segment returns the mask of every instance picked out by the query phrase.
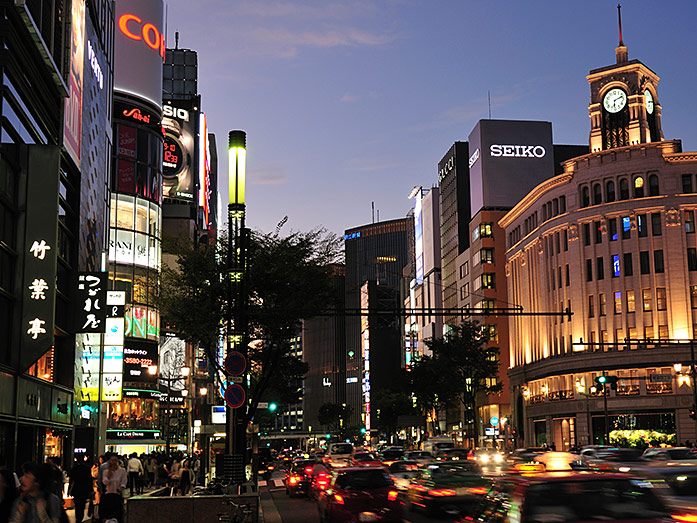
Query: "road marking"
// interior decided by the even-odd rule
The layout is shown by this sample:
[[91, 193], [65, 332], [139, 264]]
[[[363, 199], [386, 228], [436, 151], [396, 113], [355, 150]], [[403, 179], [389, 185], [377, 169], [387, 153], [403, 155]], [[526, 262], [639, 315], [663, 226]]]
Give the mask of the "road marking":
[[258, 480], [258, 487], [262, 487], [267, 486], [267, 481], [265, 480]]

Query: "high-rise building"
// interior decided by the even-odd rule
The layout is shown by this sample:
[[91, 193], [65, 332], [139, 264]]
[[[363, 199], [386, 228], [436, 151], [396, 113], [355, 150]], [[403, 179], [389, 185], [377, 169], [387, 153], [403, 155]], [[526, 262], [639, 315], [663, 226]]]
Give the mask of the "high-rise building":
[[379, 311], [400, 309], [403, 301], [399, 291], [403, 267], [407, 264], [407, 230], [414, 227], [411, 217], [355, 227], [345, 231], [345, 259], [346, 263], [345, 304], [347, 309], [369, 309], [370, 316], [348, 315], [346, 321], [346, 402], [352, 409], [351, 425], [371, 429], [371, 397], [388, 388], [390, 382], [401, 369], [401, 331], [403, 323], [398, 314], [374, 316]]
[[107, 153], [111, 141], [109, 123], [113, 22], [112, 3], [104, 1], [85, 2], [74, 0], [68, 9], [62, 2], [4, 2], [0, 29], [3, 51], [3, 65], [0, 143], [0, 352], [0, 451], [14, 468], [28, 461], [42, 462], [48, 457], [61, 458], [65, 467], [72, 461], [74, 427], [81, 424], [81, 409], [74, 409], [75, 391], [76, 293], [73, 287], [79, 270], [99, 270], [106, 243], [106, 178], [109, 172]]
[[561, 451], [575, 445], [602, 443], [619, 445], [673, 443], [696, 438], [695, 421], [688, 416], [692, 398], [691, 379], [686, 371], [691, 361], [690, 347], [695, 337], [697, 296], [697, 247], [694, 222], [697, 205], [696, 153], [684, 153], [679, 140], [663, 141], [661, 133], [661, 111], [657, 75], [639, 60], [628, 60], [627, 49], [620, 40], [614, 64], [591, 71], [587, 78], [590, 88], [590, 153], [563, 162], [563, 172], [535, 187], [499, 221], [507, 236], [508, 301], [534, 312], [571, 310], [572, 316], [509, 317], [510, 342], [510, 371], [514, 424], [521, 444], [553, 444]]
[[[157, 375], [148, 371], [155, 366], [161, 373], [182, 364], [169, 352], [160, 358], [160, 315], [156, 302], [156, 297], [161, 268], [162, 194], [162, 64], [165, 52], [164, 29], [164, 7], [161, 0], [142, 2], [134, 0], [119, 0], [116, 4], [113, 131], [114, 138], [108, 267], [111, 290], [124, 293], [124, 329], [120, 338], [121, 346], [114, 342], [104, 344], [102, 396], [106, 413], [106, 444], [109, 449], [123, 453], [148, 451], [164, 443], [158, 408], [159, 397]], [[175, 402], [184, 403], [177, 390]], [[179, 382], [174, 382], [174, 388], [179, 389]]]

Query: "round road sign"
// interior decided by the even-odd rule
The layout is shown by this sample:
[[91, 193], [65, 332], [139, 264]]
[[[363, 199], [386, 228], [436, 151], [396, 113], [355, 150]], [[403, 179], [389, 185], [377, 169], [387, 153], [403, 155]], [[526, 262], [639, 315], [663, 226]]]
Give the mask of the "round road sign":
[[225, 400], [227, 404], [231, 409], [235, 409], [240, 407], [244, 404], [245, 400], [245, 392], [241, 385], [236, 384], [232, 384], [227, 387], [225, 394]]
[[499, 418], [494, 416], [490, 418], [490, 424], [493, 426], [497, 426], [499, 423]]
[[233, 376], [238, 376], [244, 373], [246, 366], [246, 359], [243, 354], [237, 351], [231, 351], [226, 357], [224, 361], [224, 368], [227, 373]]

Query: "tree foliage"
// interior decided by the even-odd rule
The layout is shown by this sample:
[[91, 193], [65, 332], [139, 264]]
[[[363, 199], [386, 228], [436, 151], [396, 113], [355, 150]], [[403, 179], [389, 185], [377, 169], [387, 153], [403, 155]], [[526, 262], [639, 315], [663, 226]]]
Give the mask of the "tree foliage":
[[347, 427], [349, 421], [353, 410], [351, 406], [347, 405], [341, 405], [333, 403], [326, 403], [321, 405], [318, 411], [318, 420], [321, 424], [326, 426], [331, 432], [339, 432], [343, 428]]
[[489, 338], [488, 332], [475, 321], [465, 321], [461, 325], [453, 327], [443, 338], [434, 338], [424, 341], [434, 356], [424, 356], [416, 361], [411, 372], [411, 383], [416, 395], [418, 404], [425, 412], [434, 411], [436, 417], [456, 400], [463, 404], [467, 411], [476, 412], [476, 401], [478, 393], [493, 394], [501, 391], [501, 385], [498, 379], [499, 357], [499, 348], [488, 346]]
[[402, 389], [386, 389], [376, 391], [371, 396], [371, 409], [375, 414], [375, 419], [374, 424], [377, 429], [389, 437], [395, 434], [400, 427], [398, 421], [399, 416], [403, 416], [414, 415], [418, 410], [414, 408], [412, 399], [409, 393]]
[[[250, 232], [247, 243], [247, 263], [244, 280], [249, 298], [247, 304], [248, 338], [252, 343], [249, 352], [251, 385], [249, 393], [252, 403], [244, 422], [253, 419], [258, 401], [272, 401], [281, 405], [299, 402], [302, 395], [301, 382], [308, 369], [307, 365], [290, 354], [291, 340], [299, 334], [302, 320], [329, 306], [333, 297], [330, 276], [330, 265], [341, 261], [341, 243], [338, 237], [321, 228], [307, 232], [293, 232], [281, 237], [280, 225], [274, 233]], [[206, 350], [211, 371], [217, 377], [215, 349], [224, 329], [230, 303], [227, 298], [227, 242], [225, 236], [215, 245], [194, 246], [183, 241], [167, 242], [166, 249], [176, 260], [163, 268], [159, 307], [167, 325], [187, 341]]]

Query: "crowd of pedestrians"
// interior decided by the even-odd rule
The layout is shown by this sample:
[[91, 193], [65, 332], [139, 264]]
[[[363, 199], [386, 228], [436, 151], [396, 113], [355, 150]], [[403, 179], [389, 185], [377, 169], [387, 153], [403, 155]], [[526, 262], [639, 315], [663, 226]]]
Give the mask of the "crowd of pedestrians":
[[181, 453], [166, 454], [158, 452], [146, 455], [133, 453], [125, 457], [111, 452], [101, 456], [97, 462], [92, 462], [88, 457], [76, 458], [68, 474], [60, 469], [60, 460], [50, 458], [43, 464], [26, 463], [20, 476], [8, 469], [5, 459], [0, 455], [0, 523], [66, 523], [68, 519], [64, 507], [63, 494], [66, 482], [68, 495], [72, 497], [76, 523], [82, 523], [86, 517], [96, 522], [124, 523], [124, 498], [145, 493], [146, 489], [169, 487], [172, 495], [189, 495], [196, 483], [202, 483], [200, 455], [196, 454], [188, 457]]

